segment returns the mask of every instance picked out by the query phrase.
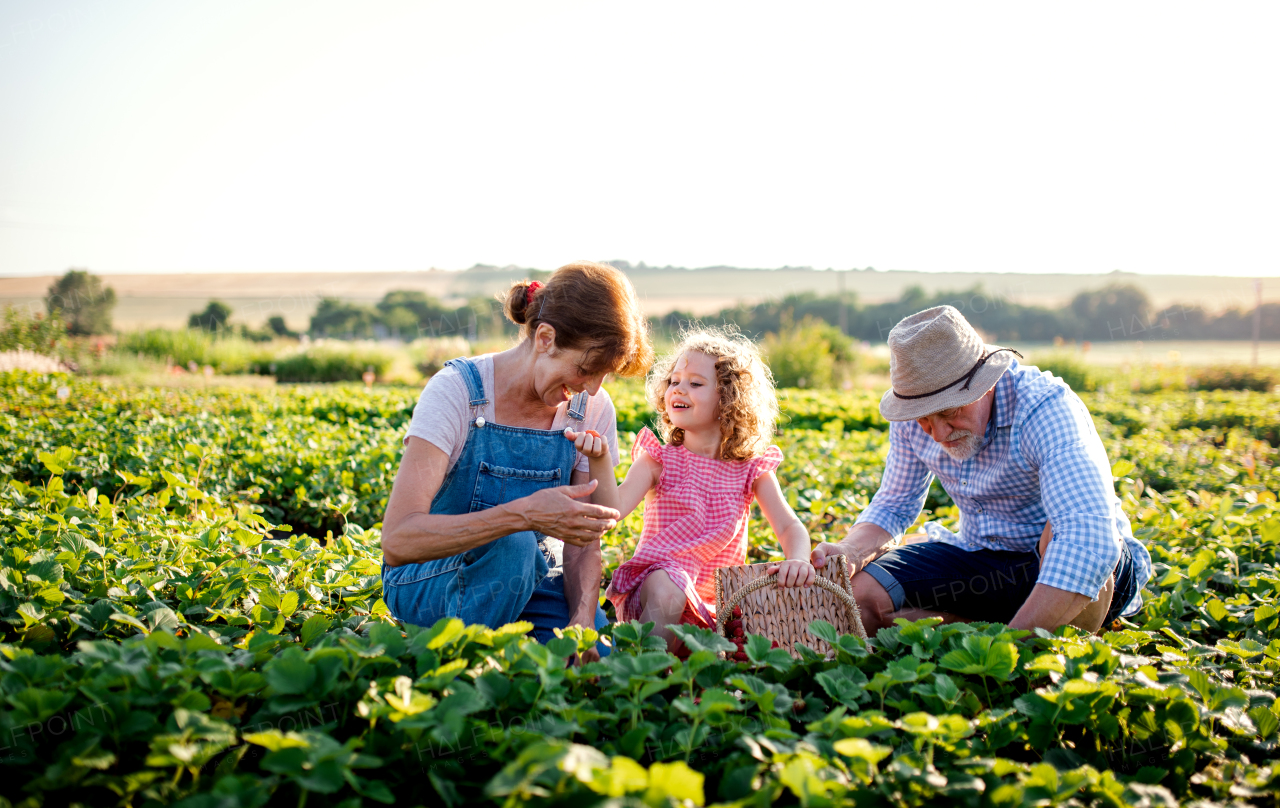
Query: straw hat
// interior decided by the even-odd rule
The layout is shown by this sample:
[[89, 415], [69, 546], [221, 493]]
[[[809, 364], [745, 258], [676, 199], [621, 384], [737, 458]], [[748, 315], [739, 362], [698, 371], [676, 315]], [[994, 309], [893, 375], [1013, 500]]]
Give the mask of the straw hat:
[[974, 402], [991, 389], [1020, 353], [1012, 349], [986, 344], [956, 308], [944, 305], [919, 312], [900, 321], [889, 333], [891, 390], [885, 393], [880, 403], [881, 414], [889, 421], [906, 421]]

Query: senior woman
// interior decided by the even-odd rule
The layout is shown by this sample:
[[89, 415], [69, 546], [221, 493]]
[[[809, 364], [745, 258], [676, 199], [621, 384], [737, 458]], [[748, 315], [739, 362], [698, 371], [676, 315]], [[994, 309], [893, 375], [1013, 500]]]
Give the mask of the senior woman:
[[[504, 306], [507, 317], [523, 328], [519, 344], [501, 353], [452, 360], [428, 382], [419, 399], [404, 441], [405, 449], [382, 524], [384, 601], [397, 619], [425, 627], [446, 616], [495, 628], [520, 619], [533, 623], [535, 638], [545, 642], [566, 625], [602, 628], [606, 620], [599, 606], [602, 534], [614, 526], [618, 512], [595, 503], [588, 462], [565, 435], [592, 429], [606, 439], [615, 466], [618, 461], [615, 406], [601, 384], [608, 373], [631, 376], [644, 374], [654, 359], [645, 321], [629, 280], [613, 267], [584, 261], [559, 268], [545, 283], [522, 281], [511, 286]], [[545, 543], [548, 535], [564, 541], [562, 565]]]

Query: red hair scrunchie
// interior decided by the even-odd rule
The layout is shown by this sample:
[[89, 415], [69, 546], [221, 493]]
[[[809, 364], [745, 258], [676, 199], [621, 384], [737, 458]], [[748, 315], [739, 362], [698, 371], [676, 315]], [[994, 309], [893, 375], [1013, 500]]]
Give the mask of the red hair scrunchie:
[[526, 292], [526, 306], [531, 305], [536, 291], [544, 286], [544, 284], [536, 280], [529, 283]]

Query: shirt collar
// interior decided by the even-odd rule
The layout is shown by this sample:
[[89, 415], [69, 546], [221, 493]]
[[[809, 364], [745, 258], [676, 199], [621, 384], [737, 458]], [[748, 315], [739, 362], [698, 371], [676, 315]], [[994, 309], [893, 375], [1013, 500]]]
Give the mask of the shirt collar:
[[995, 422], [998, 429], [1012, 426], [1016, 396], [1014, 377], [1019, 367], [1016, 359], [1002, 375], [995, 386], [995, 394], [993, 404], [995, 411]]

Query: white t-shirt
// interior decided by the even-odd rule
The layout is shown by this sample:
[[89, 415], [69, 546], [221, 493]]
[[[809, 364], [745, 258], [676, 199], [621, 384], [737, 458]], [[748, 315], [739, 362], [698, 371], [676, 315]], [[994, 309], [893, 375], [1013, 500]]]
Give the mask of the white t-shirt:
[[[412, 416], [404, 442], [411, 436], [426, 440], [449, 455], [449, 470], [453, 468], [460, 456], [468, 434], [468, 427], [475, 417], [469, 404], [471, 397], [461, 371], [449, 365], [437, 373], [428, 382], [421, 394]], [[603, 387], [596, 394], [588, 397], [584, 422], [585, 428], [594, 430], [606, 439], [613, 465], [619, 464], [615, 409], [607, 392]], [[471, 357], [480, 373], [484, 390], [489, 403], [479, 408], [479, 413], [488, 423], [497, 423], [493, 401], [494, 379], [493, 354]], [[563, 402], [557, 408], [551, 428], [557, 431], [571, 425], [567, 414], [568, 402]], [[579, 452], [573, 469], [589, 472], [589, 459]]]

